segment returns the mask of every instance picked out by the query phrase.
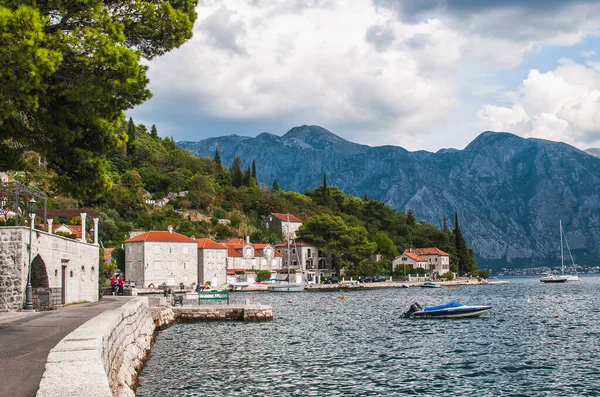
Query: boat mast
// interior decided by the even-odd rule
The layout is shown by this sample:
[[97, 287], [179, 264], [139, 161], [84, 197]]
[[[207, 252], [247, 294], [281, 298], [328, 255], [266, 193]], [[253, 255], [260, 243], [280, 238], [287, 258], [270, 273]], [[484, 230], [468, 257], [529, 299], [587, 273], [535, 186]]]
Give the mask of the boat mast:
[[290, 246], [290, 230], [289, 217], [289, 213], [287, 213], [286, 235], [287, 243], [287, 253], [288, 257], [287, 264], [287, 273], [288, 285], [290, 282], [290, 267], [291, 263]]
[[563, 241], [563, 237], [562, 222], [560, 219], [559, 221], [560, 236], [561, 246], [561, 274], [564, 275], [564, 260]]

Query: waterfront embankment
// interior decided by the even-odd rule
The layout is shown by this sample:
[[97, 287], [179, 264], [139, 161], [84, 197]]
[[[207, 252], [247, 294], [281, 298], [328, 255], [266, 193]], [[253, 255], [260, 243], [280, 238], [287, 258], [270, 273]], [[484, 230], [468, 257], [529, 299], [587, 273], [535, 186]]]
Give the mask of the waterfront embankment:
[[[156, 330], [178, 321], [203, 321], [218, 320], [265, 321], [273, 319], [273, 310], [270, 306], [247, 305], [207, 305], [172, 308], [164, 298], [135, 297], [119, 308], [104, 312], [88, 321], [61, 340], [50, 352], [37, 395], [41, 397], [59, 396], [91, 396], [95, 397], [126, 396], [135, 396], [135, 388], [137, 375], [150, 351]], [[150, 307], [149, 299], [156, 301], [156, 307]]]

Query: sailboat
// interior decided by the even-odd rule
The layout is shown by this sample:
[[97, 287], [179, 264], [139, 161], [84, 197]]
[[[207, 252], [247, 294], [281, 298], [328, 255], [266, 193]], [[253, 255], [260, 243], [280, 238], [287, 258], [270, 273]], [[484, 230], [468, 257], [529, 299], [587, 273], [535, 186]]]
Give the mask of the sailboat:
[[[562, 227], [562, 221], [559, 221], [560, 230], [561, 234], [561, 272], [562, 276], [567, 277], [567, 281], [579, 281], [579, 278], [577, 274], [576, 265], [574, 262], [568, 243], [564, 230]], [[570, 274], [565, 275], [564, 271], [565, 269], [564, 264], [563, 241], [564, 236], [564, 241], [568, 252], [570, 257], [572, 266], [575, 273], [574, 275]]]
[[[576, 272], [576, 266], [569, 248], [568, 243], [566, 236], [562, 227], [562, 221], [559, 221], [560, 236], [561, 246], [561, 275], [554, 275], [550, 274], [540, 279], [541, 282], [548, 283], [563, 283], [569, 281], [579, 281], [579, 278]], [[564, 261], [564, 246], [565, 245], [567, 249], [574, 270], [576, 275], [565, 274], [564, 271], [565, 270]], [[564, 245], [563, 243], [563, 237], [564, 237]]]
[[287, 275], [286, 279], [277, 281], [275, 284], [268, 286], [268, 292], [302, 292], [304, 289], [304, 284], [290, 283], [290, 268], [291, 264], [290, 245], [289, 220], [289, 213], [287, 216], [287, 229], [286, 233], [287, 243]]

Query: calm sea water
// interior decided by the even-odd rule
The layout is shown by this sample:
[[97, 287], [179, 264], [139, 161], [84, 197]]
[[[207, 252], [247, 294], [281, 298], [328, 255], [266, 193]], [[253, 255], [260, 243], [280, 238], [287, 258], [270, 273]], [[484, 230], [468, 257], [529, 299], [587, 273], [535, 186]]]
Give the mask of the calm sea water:
[[[234, 294], [234, 303], [253, 296], [257, 302], [274, 306], [276, 320], [268, 323], [211, 323], [177, 324], [159, 334], [150, 359], [141, 374], [137, 396], [398, 396], [403, 395], [444, 396], [600, 396], [600, 277], [584, 277], [579, 283], [543, 284], [536, 278], [511, 278], [511, 285], [467, 286], [435, 289], [381, 289], [368, 291]], [[442, 304], [456, 299], [465, 304], [494, 306], [492, 313], [480, 318], [456, 320], [433, 319], [402, 319], [401, 314], [415, 301], [423, 305]]]

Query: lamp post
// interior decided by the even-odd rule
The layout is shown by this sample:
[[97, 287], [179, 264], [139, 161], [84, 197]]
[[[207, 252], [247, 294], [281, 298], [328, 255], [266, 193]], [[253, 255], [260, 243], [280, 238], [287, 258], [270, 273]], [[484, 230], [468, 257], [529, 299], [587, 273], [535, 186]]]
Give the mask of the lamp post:
[[32, 258], [31, 260], [32, 252], [32, 233], [35, 216], [34, 210], [35, 212], [36, 201], [32, 197], [28, 204], [29, 215], [30, 219], [30, 225], [29, 248], [29, 259], [28, 280], [26, 288], [26, 300], [24, 306], [24, 310], [33, 310], [32, 291], [32, 286], [31, 282], [32, 274]]

